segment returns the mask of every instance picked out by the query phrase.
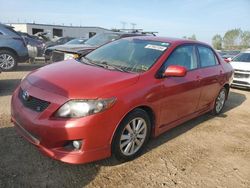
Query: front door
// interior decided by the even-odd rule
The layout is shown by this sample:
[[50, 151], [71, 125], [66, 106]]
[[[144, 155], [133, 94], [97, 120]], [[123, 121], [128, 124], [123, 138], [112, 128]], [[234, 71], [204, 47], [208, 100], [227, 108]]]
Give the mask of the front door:
[[169, 77], [165, 78], [162, 82], [162, 90], [161, 113], [160, 117], [161, 121], [161, 127], [168, 127], [167, 125], [175, 121], [186, 117], [194, 113], [197, 109], [199, 101], [201, 91], [200, 84], [201, 76], [200, 71], [198, 68], [198, 62], [196, 54], [196, 50], [194, 45], [185, 45], [176, 48], [171, 54], [168, 58], [164, 64], [165, 69], [170, 65], [178, 65], [183, 66], [187, 68], [187, 74], [183, 77]]

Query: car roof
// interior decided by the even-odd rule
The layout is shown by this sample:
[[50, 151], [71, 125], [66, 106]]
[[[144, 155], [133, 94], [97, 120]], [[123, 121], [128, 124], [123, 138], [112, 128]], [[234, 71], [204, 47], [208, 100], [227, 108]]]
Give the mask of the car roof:
[[162, 42], [173, 44], [191, 43], [199, 44], [209, 46], [211, 46], [207, 44], [199, 41], [186, 39], [175, 38], [167, 37], [151, 36], [136, 36], [134, 37], [128, 37], [131, 38], [145, 40], [157, 41]]

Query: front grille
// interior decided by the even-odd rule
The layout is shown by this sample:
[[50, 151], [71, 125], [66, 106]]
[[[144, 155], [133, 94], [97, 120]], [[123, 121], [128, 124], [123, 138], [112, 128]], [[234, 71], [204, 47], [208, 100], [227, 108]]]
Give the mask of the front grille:
[[248, 82], [241, 81], [235, 80], [233, 80], [233, 83], [237, 84], [250, 85]]
[[248, 74], [234, 73], [234, 77], [237, 78], [249, 78], [250, 75]]
[[234, 71], [239, 72], [237, 71], [241, 72], [245, 72], [250, 73], [250, 70], [246, 70], [234, 69]]
[[19, 98], [24, 106], [34, 111], [38, 112], [42, 112], [48, 107], [50, 103], [46, 101], [36, 98], [32, 96], [27, 96], [25, 97], [24, 93], [25, 91], [20, 88], [19, 93]]
[[52, 54], [52, 61], [54, 62], [63, 61], [64, 59], [64, 53], [62, 52], [57, 51], [53, 51]]

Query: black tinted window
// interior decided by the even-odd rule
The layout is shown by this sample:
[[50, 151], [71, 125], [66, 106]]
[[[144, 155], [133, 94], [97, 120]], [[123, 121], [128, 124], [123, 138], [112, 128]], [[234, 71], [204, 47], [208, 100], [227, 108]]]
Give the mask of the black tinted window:
[[197, 64], [197, 60], [195, 51], [195, 47], [193, 45], [190, 45], [186, 46], [178, 47], [168, 58], [164, 65], [165, 67], [164, 66], [165, 70], [169, 65], [178, 65], [186, 67], [188, 71], [189, 70], [195, 69], [198, 67]]
[[233, 59], [233, 61], [246, 62], [250, 62], [250, 53], [241, 53]]
[[198, 50], [200, 59], [201, 67], [206, 67], [213, 66], [217, 64], [218, 64], [218, 62], [213, 51], [210, 48], [202, 46], [198, 46]]

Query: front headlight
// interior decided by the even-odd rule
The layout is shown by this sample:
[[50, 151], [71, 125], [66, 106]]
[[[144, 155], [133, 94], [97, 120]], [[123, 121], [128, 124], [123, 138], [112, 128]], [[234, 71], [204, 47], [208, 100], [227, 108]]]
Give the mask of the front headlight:
[[57, 117], [61, 117], [65, 118], [66, 117], [71, 118], [88, 116], [89, 115], [98, 113], [103, 111], [111, 107], [112, 107], [115, 102], [116, 99], [114, 98], [109, 98], [111, 99], [106, 99], [88, 100], [71, 100], [66, 103], [63, 105], [56, 111], [55, 116]]

